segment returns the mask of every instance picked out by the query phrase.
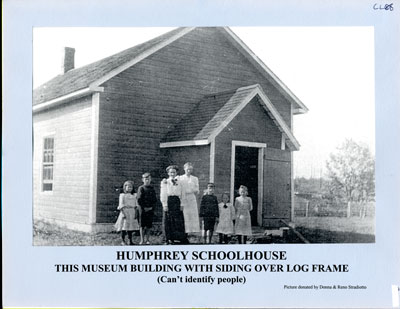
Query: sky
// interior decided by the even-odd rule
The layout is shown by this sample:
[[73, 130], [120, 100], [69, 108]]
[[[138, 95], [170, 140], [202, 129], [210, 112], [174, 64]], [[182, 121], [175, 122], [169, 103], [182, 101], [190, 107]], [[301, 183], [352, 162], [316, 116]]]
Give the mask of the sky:
[[[244, 27], [240, 28], [230, 27], [241, 39], [309, 109], [308, 113], [294, 116], [294, 134], [301, 146], [299, 151], [294, 152], [294, 177], [324, 177], [326, 173], [325, 166], [330, 154], [346, 139], [350, 138], [369, 147], [372, 153], [375, 153], [375, 136], [374, 33], [372, 27]], [[98, 60], [153, 38], [174, 28], [70, 28], [33, 28], [33, 87], [37, 87], [61, 73], [62, 49], [66, 46], [75, 48], [75, 68]]]

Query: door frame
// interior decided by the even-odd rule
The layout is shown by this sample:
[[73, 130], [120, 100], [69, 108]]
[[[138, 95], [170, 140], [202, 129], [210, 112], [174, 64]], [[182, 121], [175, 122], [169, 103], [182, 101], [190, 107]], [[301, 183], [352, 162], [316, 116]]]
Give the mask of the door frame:
[[259, 226], [262, 226], [262, 215], [263, 193], [263, 182], [264, 166], [263, 161], [265, 150], [267, 146], [265, 143], [251, 142], [244, 141], [232, 140], [231, 157], [231, 177], [230, 194], [231, 198], [234, 198], [234, 194], [235, 166], [235, 160], [236, 146], [249, 147], [258, 148], [258, 167], [257, 165], [258, 173], [258, 195], [257, 216], [257, 222]]

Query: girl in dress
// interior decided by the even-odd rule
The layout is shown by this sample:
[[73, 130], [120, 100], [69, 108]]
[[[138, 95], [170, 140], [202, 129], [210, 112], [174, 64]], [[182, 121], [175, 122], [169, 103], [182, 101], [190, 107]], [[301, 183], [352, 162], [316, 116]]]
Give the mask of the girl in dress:
[[216, 232], [219, 233], [219, 244], [225, 243], [225, 244], [229, 243], [230, 239], [230, 235], [234, 234], [234, 232], [235, 210], [233, 206], [229, 201], [230, 200], [229, 193], [226, 192], [222, 194], [222, 201], [219, 205], [219, 221], [218, 226]]
[[[134, 245], [132, 238], [134, 230], [139, 230], [138, 217], [138, 207], [136, 194], [134, 192], [134, 188], [133, 181], [128, 180], [124, 183], [123, 188], [123, 193], [120, 194], [119, 199], [119, 204], [117, 209], [121, 211], [115, 225], [116, 230], [121, 232], [122, 241], [122, 245], [127, 245], [125, 244]], [[128, 243], [125, 239], [128, 234]]]
[[185, 174], [178, 177], [183, 189], [183, 198], [182, 202], [185, 228], [185, 233], [195, 233], [200, 232], [199, 216], [199, 212], [197, 204], [197, 200], [196, 196], [199, 192], [199, 185], [198, 178], [192, 175], [193, 169], [192, 163], [188, 162], [184, 164], [184, 168]]
[[163, 208], [163, 219], [166, 244], [172, 244], [176, 241], [187, 244], [187, 238], [185, 232], [183, 212], [183, 206], [180, 204], [183, 196], [183, 189], [177, 176], [178, 167], [176, 165], [172, 165], [166, 168], [169, 178], [167, 179], [163, 179], [161, 183], [160, 197]]
[[251, 198], [247, 196], [248, 190], [246, 186], [241, 185], [239, 188], [239, 194], [240, 196], [235, 199], [236, 220], [235, 225], [235, 231], [238, 236], [239, 244], [246, 244], [247, 236], [252, 236], [250, 211], [253, 209], [252, 202]]

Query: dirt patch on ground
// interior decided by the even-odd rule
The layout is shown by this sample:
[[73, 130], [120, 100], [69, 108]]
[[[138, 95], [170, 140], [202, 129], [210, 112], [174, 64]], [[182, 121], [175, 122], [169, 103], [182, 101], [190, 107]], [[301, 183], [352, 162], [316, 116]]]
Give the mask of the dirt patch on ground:
[[[34, 223], [33, 234], [33, 244], [37, 246], [122, 246], [122, 240], [121, 233], [113, 232], [91, 233], [87, 233], [76, 231], [61, 227], [41, 221], [37, 221]], [[150, 233], [150, 245], [164, 245], [164, 241], [160, 224], [155, 224]], [[188, 236], [190, 244], [202, 244], [202, 238], [200, 234], [198, 235], [190, 235]], [[139, 245], [140, 241], [140, 235], [139, 231], [134, 232], [133, 239], [134, 244]], [[218, 243], [218, 236], [214, 234], [213, 243]]]

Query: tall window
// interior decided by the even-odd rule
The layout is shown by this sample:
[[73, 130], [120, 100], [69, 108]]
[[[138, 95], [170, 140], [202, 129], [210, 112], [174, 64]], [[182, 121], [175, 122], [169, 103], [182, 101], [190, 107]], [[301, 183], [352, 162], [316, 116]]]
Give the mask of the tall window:
[[52, 137], [46, 137], [48, 138], [44, 138], [43, 157], [43, 163], [42, 184], [42, 191], [52, 191], [53, 189], [53, 177], [54, 155], [54, 138]]

